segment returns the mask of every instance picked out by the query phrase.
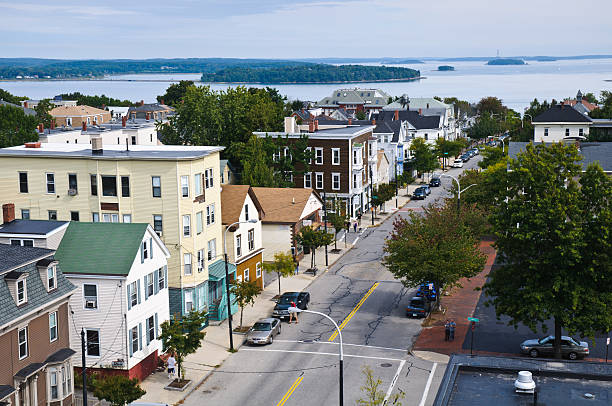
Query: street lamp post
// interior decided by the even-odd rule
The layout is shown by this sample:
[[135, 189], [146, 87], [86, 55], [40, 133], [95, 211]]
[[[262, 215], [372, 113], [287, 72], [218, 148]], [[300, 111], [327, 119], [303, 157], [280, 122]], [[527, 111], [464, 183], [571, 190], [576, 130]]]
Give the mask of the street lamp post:
[[226, 227], [224, 234], [224, 253], [225, 271], [226, 289], [227, 301], [228, 321], [229, 333], [230, 351], [234, 351], [233, 340], [232, 318], [231, 309], [230, 289], [229, 280], [228, 258], [226, 242], [227, 242], [227, 231], [232, 227], [239, 224], [256, 223], [259, 221], [256, 219], [251, 219], [247, 221], [238, 221], [231, 224]]
[[343, 406], [343, 343], [342, 334], [340, 329], [336, 322], [329, 316], [323, 313], [315, 311], [309, 310], [303, 310], [296, 307], [289, 307], [288, 310], [291, 313], [310, 313], [319, 315], [326, 318], [332, 322], [338, 333], [339, 341], [340, 342], [339, 347], [339, 405]]
[[[326, 191], [323, 191], [323, 200], [324, 206], [323, 204], [324, 214], [324, 226], [325, 232], [327, 235], [327, 219], [328, 221], [327, 214], [326, 195]], [[326, 268], [328, 265], [328, 246], [329, 245], [325, 244], [325, 260]]]
[[374, 224], [374, 219], [375, 213], [374, 208], [373, 183], [372, 176], [372, 172], [371, 168], [368, 169], [371, 169], [367, 172], [369, 172], [370, 184], [370, 208], [372, 219], [372, 227]]
[[533, 119], [533, 118], [530, 114], [526, 113], [524, 113], [522, 118], [521, 119], [521, 128], [524, 128], [524, 118], [525, 116], [529, 116], [531, 119], [532, 121]]
[[395, 173], [395, 197], [396, 197], [395, 201], [396, 205], [396, 210], [398, 207], [398, 182], [397, 163], [397, 156], [395, 156], [394, 163], [395, 163], [394, 167]]
[[460, 210], [460, 207], [461, 193], [466, 191], [467, 190], [471, 187], [476, 185], [478, 184], [472, 184], [468, 186], [464, 189], [461, 189], [459, 180], [455, 177], [451, 175], [442, 173], [440, 176], [444, 176], [448, 177], [452, 179], [456, 182], [458, 190], [457, 209], [458, 214]]

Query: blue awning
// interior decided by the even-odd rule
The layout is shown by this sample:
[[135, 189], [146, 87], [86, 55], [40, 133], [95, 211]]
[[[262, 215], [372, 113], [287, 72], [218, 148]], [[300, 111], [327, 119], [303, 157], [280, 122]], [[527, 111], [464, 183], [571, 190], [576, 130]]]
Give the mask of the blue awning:
[[[219, 260], [209, 265], [208, 271], [209, 269], [209, 280], [214, 281], [219, 281], [224, 279], [226, 274], [225, 273], [225, 261]], [[232, 263], [228, 263], [228, 272], [230, 275], [235, 274], [236, 270], [236, 266]]]

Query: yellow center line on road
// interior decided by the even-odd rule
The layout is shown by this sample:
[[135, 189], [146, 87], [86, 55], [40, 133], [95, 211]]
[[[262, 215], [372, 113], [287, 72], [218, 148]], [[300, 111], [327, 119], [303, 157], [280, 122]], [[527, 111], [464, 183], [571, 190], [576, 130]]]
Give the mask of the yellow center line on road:
[[[344, 320], [339, 327], [339, 330], [342, 331], [342, 330], [354, 315], [359, 309], [365, 301], [377, 287], [380, 284], [377, 281], [368, 291], [362, 298], [354, 308]], [[337, 329], [331, 336], [328, 341], [334, 341], [338, 334]]]
[[300, 375], [300, 377], [296, 379], [292, 385], [282, 398], [277, 405], [278, 406], [283, 406], [287, 400], [291, 397], [292, 394], [295, 390], [301, 383], [304, 377]]

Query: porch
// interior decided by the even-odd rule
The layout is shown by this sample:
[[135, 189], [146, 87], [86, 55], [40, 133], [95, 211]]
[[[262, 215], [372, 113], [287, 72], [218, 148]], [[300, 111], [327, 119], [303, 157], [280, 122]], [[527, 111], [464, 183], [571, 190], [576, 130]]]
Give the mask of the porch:
[[[227, 306], [225, 262], [220, 259], [209, 266], [208, 295], [208, 319], [212, 322], [219, 322], [225, 320], [228, 316]], [[236, 266], [228, 262], [228, 273], [231, 281], [236, 279]], [[238, 311], [238, 306], [235, 302], [235, 296], [230, 293], [231, 309], [232, 315]]]

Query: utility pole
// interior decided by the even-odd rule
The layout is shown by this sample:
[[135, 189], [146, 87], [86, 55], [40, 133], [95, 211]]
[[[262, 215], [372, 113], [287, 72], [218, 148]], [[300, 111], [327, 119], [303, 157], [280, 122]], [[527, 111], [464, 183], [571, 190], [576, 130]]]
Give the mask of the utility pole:
[[396, 210], [398, 207], [398, 182], [397, 163], [397, 156], [395, 156], [394, 163], [395, 163], [394, 167], [395, 173], [395, 197], [396, 197], [395, 201], [396, 205]]
[[373, 189], [372, 170], [369, 170], [370, 184], [370, 194], [371, 206], [372, 226], [374, 225], [374, 214], [375, 216], [374, 207], [374, 202]]
[[[230, 350], [232, 352], [234, 351], [233, 340], [232, 315], [231, 310], [231, 304], [229, 280], [228, 258], [227, 251], [225, 244], [225, 240], [226, 236], [224, 234], [224, 246], [225, 276], [225, 283], [227, 299], [228, 321], [229, 334]], [[225, 231], [227, 232], [227, 228]]]
[[[324, 206], [323, 204], [324, 214], [324, 226], [325, 232], [327, 235], [327, 219], [328, 221], [327, 214], [326, 195], [325, 189], [323, 192], [323, 200]], [[326, 243], [325, 248], [325, 260], [326, 268], [328, 265], [328, 246]]]
[[82, 365], [83, 392], [83, 406], [87, 406], [87, 383], [86, 362], [86, 355], [85, 348], [86, 350], [85, 337], [85, 332], [83, 328], [82, 329], [80, 335], [81, 335]]

